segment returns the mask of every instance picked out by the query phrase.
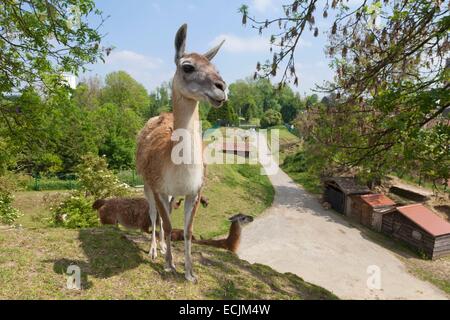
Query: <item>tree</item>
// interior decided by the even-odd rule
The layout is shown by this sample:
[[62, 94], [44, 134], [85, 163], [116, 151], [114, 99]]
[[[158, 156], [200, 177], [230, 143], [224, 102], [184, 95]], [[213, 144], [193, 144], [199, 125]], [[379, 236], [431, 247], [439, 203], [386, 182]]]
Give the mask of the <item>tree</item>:
[[222, 107], [218, 108], [211, 108], [208, 114], [207, 120], [212, 124], [229, 125], [234, 125], [238, 123], [238, 117], [234, 110], [231, 106], [230, 103], [226, 102]]
[[[305, 133], [309, 135], [309, 146], [318, 156], [327, 157], [325, 167], [334, 166], [363, 172], [366, 177], [381, 176], [395, 168], [412, 172], [418, 171], [432, 181], [449, 180], [448, 168], [450, 160], [449, 144], [450, 138], [448, 120], [442, 113], [450, 106], [449, 91], [449, 68], [445, 66], [449, 45], [449, 33], [450, 23], [448, 1], [410, 0], [381, 0], [364, 1], [355, 8], [351, 8], [342, 0], [335, 0], [323, 7], [323, 16], [327, 18], [329, 9], [337, 13], [330, 25], [327, 51], [332, 61], [331, 65], [336, 73], [335, 80], [318, 89], [330, 95], [334, 94], [333, 100], [324, 101], [327, 105], [316, 103], [300, 121], [300, 125], [311, 130]], [[283, 6], [283, 16], [269, 21], [255, 19], [249, 16], [248, 7], [241, 7], [245, 23], [249, 20], [259, 31], [269, 30], [278, 24], [282, 31], [272, 35], [273, 58], [269, 63], [257, 65], [258, 75], [264, 77], [276, 76], [280, 68], [284, 69], [281, 79], [282, 84], [290, 82], [297, 84], [299, 80], [295, 68], [295, 50], [304, 31], [308, 29], [318, 36], [319, 30], [315, 23], [318, 1], [312, 0], [302, 0]]]
[[123, 110], [111, 102], [102, 106], [93, 116], [99, 128], [98, 134], [101, 138], [98, 153], [108, 159], [108, 163], [111, 169], [121, 170], [126, 169], [134, 168], [136, 146], [136, 137], [139, 131], [144, 125], [143, 119], [131, 109]]
[[[104, 20], [100, 11], [96, 9], [94, 0], [41, 1], [37, 0], [26, 1], [2, 1], [0, 7], [0, 148], [7, 151], [8, 156], [0, 156], [0, 171], [13, 168], [30, 172], [44, 170], [55, 170], [61, 163], [61, 158], [55, 152], [56, 136], [60, 136], [56, 125], [51, 121], [58, 117], [59, 109], [52, 109], [48, 100], [53, 96], [61, 97], [69, 92], [63, 79], [63, 73], [77, 74], [87, 63], [93, 63], [103, 58], [105, 50], [109, 52], [110, 48], [105, 49], [100, 46], [101, 37], [99, 29]], [[88, 22], [100, 17], [99, 25], [91, 26]]]
[[0, 40], [0, 97], [24, 87], [24, 83], [31, 87], [37, 83], [45, 83], [45, 89], [51, 89], [61, 84], [61, 74], [65, 72], [77, 74], [80, 68], [83, 68], [86, 63], [94, 63], [103, 57], [103, 52], [100, 45], [101, 37], [97, 27], [90, 27], [88, 23], [95, 16], [101, 16], [100, 26], [104, 21], [93, 0], [76, 0], [64, 1], [50, 0], [46, 1], [34, 0], [26, 1], [2, 1], [0, 8], [0, 19], [1, 23]]
[[267, 128], [276, 126], [282, 124], [282, 116], [278, 111], [272, 110], [267, 110], [261, 119], [261, 127], [263, 128]]
[[163, 82], [160, 86], [155, 89], [150, 95], [150, 107], [149, 112], [146, 118], [148, 118], [159, 115], [162, 112], [171, 112], [172, 108], [171, 93], [171, 83]]
[[100, 105], [101, 92], [103, 87], [101, 79], [97, 75], [96, 77], [92, 77], [84, 80], [78, 85], [76, 89], [73, 93], [73, 99], [75, 104], [84, 108], [88, 109], [93, 110], [99, 107]]
[[304, 109], [304, 102], [300, 98], [300, 96], [295, 94], [290, 87], [286, 86], [279, 89], [279, 102], [281, 106], [281, 110], [280, 111], [283, 117], [283, 121], [286, 123], [290, 123], [296, 119], [301, 109]]
[[127, 73], [123, 71], [117, 71], [119, 72], [114, 72], [107, 75], [105, 81], [105, 86], [102, 91], [101, 98], [102, 103], [113, 103], [120, 108], [124, 110], [128, 108], [133, 110], [138, 114], [143, 117], [147, 116], [150, 103], [149, 94], [142, 84], [139, 83]]

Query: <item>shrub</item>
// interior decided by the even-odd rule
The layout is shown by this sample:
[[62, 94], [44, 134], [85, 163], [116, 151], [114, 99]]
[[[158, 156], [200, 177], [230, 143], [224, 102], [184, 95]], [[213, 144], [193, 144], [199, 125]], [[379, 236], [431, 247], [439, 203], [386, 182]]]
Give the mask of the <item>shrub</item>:
[[14, 202], [14, 197], [13, 193], [17, 188], [16, 182], [10, 178], [12, 177], [6, 176], [2, 176], [0, 179], [0, 223], [4, 224], [11, 225], [15, 222], [20, 215], [20, 212], [12, 206], [13, 200]]
[[267, 128], [275, 126], [282, 124], [282, 117], [281, 113], [272, 109], [266, 111], [260, 121], [261, 128]]
[[304, 151], [300, 151], [296, 153], [297, 154], [287, 156], [285, 160], [284, 159], [283, 168], [284, 168], [288, 171], [293, 172], [304, 172], [308, 169], [306, 156]]
[[121, 183], [117, 176], [110, 170], [108, 168], [107, 162], [105, 157], [100, 157], [93, 154], [89, 154], [82, 157], [82, 163], [75, 169], [79, 179], [80, 191], [84, 192], [86, 196], [90, 196], [99, 199], [103, 199], [111, 197], [117, 197], [126, 196], [129, 192], [129, 186], [123, 183]]
[[79, 178], [79, 190], [74, 191], [67, 195], [60, 195], [45, 199], [52, 215], [51, 225], [56, 226], [60, 226], [73, 229], [76, 228], [85, 228], [98, 226], [98, 220], [96, 212], [92, 209], [92, 205], [95, 200], [113, 197], [122, 197], [129, 194], [129, 189], [127, 185], [120, 182], [114, 173], [108, 169], [106, 159], [89, 153], [88, 155], [82, 157], [82, 162], [77, 168], [77, 174]]
[[59, 200], [53, 199], [58, 202], [49, 208], [52, 214], [51, 226], [60, 226], [71, 229], [95, 227], [99, 224], [96, 212], [92, 208], [93, 198], [87, 198], [79, 194], [74, 193]]

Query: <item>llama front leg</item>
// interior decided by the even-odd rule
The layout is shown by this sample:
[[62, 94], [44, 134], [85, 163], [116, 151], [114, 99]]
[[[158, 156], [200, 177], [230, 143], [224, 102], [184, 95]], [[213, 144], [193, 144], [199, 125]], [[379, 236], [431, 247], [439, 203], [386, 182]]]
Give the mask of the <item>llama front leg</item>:
[[158, 215], [155, 202], [154, 196], [152, 191], [146, 185], [144, 188], [144, 193], [148, 202], [149, 206], [149, 211], [150, 219], [152, 227], [152, 238], [149, 253], [149, 255], [153, 261], [157, 258], [157, 245], [156, 228], [156, 224]]
[[193, 272], [192, 257], [191, 253], [192, 243], [193, 223], [194, 219], [200, 200], [200, 194], [193, 196], [186, 196], [185, 203], [185, 213], [184, 230], [185, 252], [185, 278], [189, 281], [195, 283], [197, 282], [197, 278]]
[[165, 270], [169, 272], [177, 271], [173, 262], [173, 257], [171, 247], [171, 240], [172, 226], [170, 221], [169, 208], [169, 197], [155, 193], [154, 196], [157, 209], [163, 224], [163, 230], [162, 230], [165, 234], [166, 243], [167, 247], [165, 256], [166, 260]]
[[[164, 254], [166, 253], [167, 249], [167, 245], [165, 239], [163, 223], [163, 221], [160, 217], [160, 243], [161, 253]], [[173, 205], [175, 201], [175, 197], [170, 197], [168, 198], [169, 204], [169, 215], [171, 216], [173, 209]]]
[[165, 235], [163, 221], [160, 217], [159, 222], [160, 220], [160, 246], [161, 254], [165, 255], [167, 251], [167, 246], [165, 238]]

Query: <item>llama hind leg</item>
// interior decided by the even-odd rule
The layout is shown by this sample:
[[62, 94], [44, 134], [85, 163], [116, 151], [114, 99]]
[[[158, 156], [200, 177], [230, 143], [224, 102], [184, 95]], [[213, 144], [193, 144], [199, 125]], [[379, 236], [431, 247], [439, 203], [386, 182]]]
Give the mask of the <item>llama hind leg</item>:
[[157, 211], [154, 196], [150, 189], [146, 187], [145, 186], [144, 191], [145, 195], [149, 204], [149, 211], [150, 219], [152, 227], [152, 236], [149, 254], [149, 255], [153, 261], [157, 258], [157, 242], [156, 231]]

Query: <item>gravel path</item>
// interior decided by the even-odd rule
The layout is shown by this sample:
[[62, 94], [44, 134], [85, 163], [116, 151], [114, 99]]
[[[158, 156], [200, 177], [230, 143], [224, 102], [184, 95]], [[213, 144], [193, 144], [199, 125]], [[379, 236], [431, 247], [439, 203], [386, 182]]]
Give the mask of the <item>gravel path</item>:
[[[292, 272], [307, 281], [323, 287], [333, 292], [342, 299], [449, 299], [444, 293], [432, 285], [415, 277], [409, 273], [403, 263], [390, 251], [366, 238], [358, 229], [353, 227], [342, 217], [332, 211], [324, 210], [317, 200], [296, 184], [280, 169], [277, 174], [269, 177], [276, 191], [274, 204], [259, 218], [245, 228], [240, 248], [238, 254], [241, 258], [250, 262], [268, 265], [280, 272]], [[378, 270], [374, 277], [369, 276]]]

